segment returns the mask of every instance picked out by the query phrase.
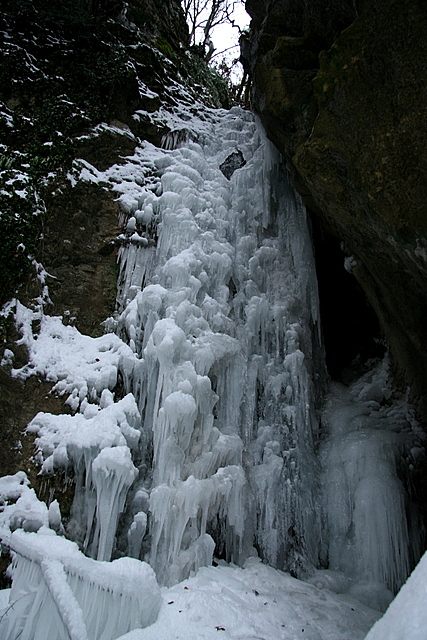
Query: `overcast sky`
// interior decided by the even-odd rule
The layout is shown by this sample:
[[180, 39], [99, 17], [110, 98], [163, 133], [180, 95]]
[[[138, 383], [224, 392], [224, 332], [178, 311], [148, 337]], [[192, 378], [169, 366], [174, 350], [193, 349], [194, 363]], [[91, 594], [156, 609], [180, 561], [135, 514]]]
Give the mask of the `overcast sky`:
[[[212, 39], [217, 53], [220, 52], [235, 44], [237, 46], [224, 54], [228, 62], [239, 56], [238, 39], [239, 41], [239, 31], [237, 28], [233, 28], [230, 24], [216, 26], [212, 33]], [[250, 16], [246, 13], [243, 2], [236, 5], [236, 7], [233, 16], [241, 29], [248, 27], [250, 22]], [[213, 61], [219, 62], [223, 56], [221, 55], [216, 55]], [[238, 72], [237, 77], [234, 78], [235, 83], [241, 76], [241, 72]]]

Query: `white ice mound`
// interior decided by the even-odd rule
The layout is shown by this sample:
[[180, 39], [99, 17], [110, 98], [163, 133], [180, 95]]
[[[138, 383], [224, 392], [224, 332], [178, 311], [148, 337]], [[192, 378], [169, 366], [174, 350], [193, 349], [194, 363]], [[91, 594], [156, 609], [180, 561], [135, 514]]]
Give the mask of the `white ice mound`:
[[[36, 532], [42, 527], [48, 527], [51, 516], [45, 503], [38, 500], [34, 490], [28, 486], [29, 481], [25, 473], [21, 471], [13, 475], [7, 476], [0, 478], [0, 537], [3, 543], [9, 539], [11, 530], [21, 528], [29, 532]], [[55, 506], [52, 509], [52, 519], [53, 513]]]
[[72, 513], [74, 531], [80, 531], [84, 550], [99, 560], [109, 560], [113, 549], [119, 515], [123, 510], [127, 493], [139, 473], [133, 464], [130, 450], [136, 449], [141, 432], [135, 428], [139, 420], [139, 414], [133, 395], [129, 394], [118, 402], [110, 404], [102, 409], [94, 404], [91, 418], [81, 414], [56, 416], [48, 413], [39, 413], [29, 425], [28, 430], [39, 435], [36, 440], [43, 472], [48, 473], [58, 469], [72, 467], [76, 485]]
[[383, 617], [373, 625], [365, 640], [425, 640], [427, 633], [427, 609], [426, 605], [427, 595], [427, 554], [424, 555], [387, 610]]
[[[113, 390], [117, 383], [119, 370], [123, 375], [129, 375], [135, 365], [133, 352], [118, 336], [108, 333], [96, 339], [82, 334], [74, 327], [64, 325], [62, 317], [45, 315], [39, 310], [32, 310], [17, 302], [15, 314], [16, 322], [22, 335], [18, 343], [24, 345], [28, 351], [28, 363], [20, 369], [12, 369], [12, 375], [19, 378], [26, 378], [32, 375], [38, 375], [54, 383], [53, 392], [69, 396], [66, 402], [73, 411], [79, 410], [82, 414], [88, 403], [99, 403], [104, 390]], [[33, 326], [40, 324], [37, 333], [33, 332]]]
[[161, 605], [161, 595], [154, 573], [148, 564], [131, 558], [121, 558], [110, 563], [96, 561], [83, 556], [75, 543], [55, 535], [50, 529], [37, 534], [17, 531], [12, 534], [9, 545], [14, 554], [12, 569], [13, 581], [8, 608], [0, 620], [0, 635], [3, 640], [44, 640], [48, 639], [65, 640], [113, 640], [133, 629], [146, 627], [156, 620]]

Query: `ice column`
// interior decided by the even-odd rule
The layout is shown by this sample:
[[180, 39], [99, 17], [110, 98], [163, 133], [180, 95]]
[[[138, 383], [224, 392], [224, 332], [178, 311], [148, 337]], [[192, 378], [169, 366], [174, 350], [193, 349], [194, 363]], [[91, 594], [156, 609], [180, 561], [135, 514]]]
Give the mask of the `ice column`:
[[343, 572], [359, 585], [353, 593], [366, 603], [383, 610], [388, 603], [382, 592], [388, 588], [388, 600], [402, 586], [412, 566], [420, 557], [423, 530], [411, 491], [411, 472], [423, 457], [425, 436], [415, 420], [410, 407], [404, 398], [393, 398], [388, 383], [388, 359], [386, 358], [349, 387], [335, 384], [324, 411], [323, 419], [329, 430], [329, 437], [323, 443], [320, 451], [323, 469], [322, 480], [323, 487], [327, 549], [330, 569]]

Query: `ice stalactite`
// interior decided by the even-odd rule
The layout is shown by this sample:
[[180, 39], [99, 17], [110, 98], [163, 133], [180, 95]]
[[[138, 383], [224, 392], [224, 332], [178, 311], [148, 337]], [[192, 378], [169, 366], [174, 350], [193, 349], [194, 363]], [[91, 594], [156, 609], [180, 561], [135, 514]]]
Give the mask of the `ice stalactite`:
[[102, 407], [90, 405], [91, 410], [85, 409], [85, 415], [80, 414], [55, 416], [39, 412], [30, 424], [28, 430], [37, 434], [36, 441], [44, 473], [51, 473], [60, 468], [70, 469], [74, 477], [75, 485], [75, 493], [69, 530], [73, 537], [81, 542], [84, 550], [88, 550], [92, 556], [100, 560], [109, 560], [112, 553], [118, 520], [123, 509], [127, 492], [138, 474], [132, 460], [130, 451], [136, 448], [141, 433], [135, 427], [139, 418], [139, 414], [133, 396], [130, 394], [115, 404], [104, 390]]
[[128, 490], [138, 475], [138, 471], [133, 465], [129, 449], [125, 446], [111, 448], [103, 448], [92, 463], [93, 479], [96, 491], [96, 527], [92, 544], [97, 549], [96, 556], [98, 560], [109, 560], [112, 552], [119, 516], [123, 510]]

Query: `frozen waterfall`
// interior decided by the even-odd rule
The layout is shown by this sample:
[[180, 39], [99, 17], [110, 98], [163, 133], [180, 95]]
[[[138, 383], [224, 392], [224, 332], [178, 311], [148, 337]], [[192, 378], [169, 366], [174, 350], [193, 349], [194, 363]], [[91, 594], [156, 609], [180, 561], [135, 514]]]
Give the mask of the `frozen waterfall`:
[[[73, 178], [106, 184], [115, 191], [123, 211], [116, 315], [105, 322], [107, 332], [102, 338], [89, 338], [38, 308], [14, 307], [16, 321], [29, 354], [29, 364], [12, 372], [17, 377], [39, 374], [54, 382], [54, 392], [66, 395], [72, 414], [56, 416], [40, 412], [28, 426], [35, 435], [39, 461], [46, 475], [61, 469], [75, 480], [75, 495], [67, 532], [93, 560], [79, 556], [69, 568], [64, 553], [48, 562], [51, 540], [62, 525], [58, 512], [50, 529], [47, 512], [30, 520], [37, 501], [24, 484], [18, 502], [7, 506], [0, 521], [4, 537], [19, 500], [29, 499], [30, 506], [19, 522], [24, 531], [7, 539], [15, 554], [13, 574], [17, 585], [40, 580], [52, 594], [63, 620], [68, 620], [67, 591], [83, 605], [82, 575], [97, 585], [97, 562], [128, 556], [150, 563], [160, 583], [170, 586], [190, 576], [217, 556], [242, 566], [248, 557], [258, 555], [268, 564], [332, 588], [366, 595], [373, 584], [379, 606], [402, 581], [419, 552], [419, 525], [413, 512], [408, 521], [410, 499], [398, 475], [397, 454], [407, 451], [408, 468], [421, 449], [416, 423], [407, 419], [407, 407], [381, 403], [387, 386], [383, 368], [350, 391], [335, 390], [328, 404], [320, 433], [320, 399], [328, 386], [321, 343], [315, 268], [305, 210], [290, 184], [284, 163], [253, 115], [234, 107], [230, 112], [181, 107], [168, 116], [170, 131], [161, 149], [144, 142], [125, 163], [100, 172], [83, 160], [76, 163]], [[111, 640], [119, 633], [86, 621], [69, 637]], [[3, 620], [9, 639], [20, 626]], [[33, 608], [20, 607], [20, 616], [35, 616]], [[392, 509], [383, 519], [381, 508]], [[63, 595], [55, 600], [55, 586]], [[37, 318], [39, 334], [32, 333]]]
[[[125, 390], [134, 394], [141, 414], [142, 434], [140, 477], [133, 489], [132, 551], [142, 557], [147, 553], [161, 583], [172, 584], [211, 560], [213, 550], [238, 564], [253, 552], [253, 544], [271, 565], [292, 568], [317, 561], [319, 532], [317, 469], [312, 447], [317, 427], [315, 415], [313, 351], [319, 362], [318, 311], [315, 274], [304, 208], [289, 185], [284, 164], [252, 115], [235, 108], [229, 112], [213, 112], [185, 142], [177, 130], [166, 136], [164, 151], [148, 146], [139, 151], [142, 162], [148, 157], [154, 167], [134, 200], [126, 193], [121, 197], [128, 214], [120, 257], [121, 266], [116, 331], [135, 353], [134, 371], [123, 371]], [[220, 169], [233, 154], [242, 156], [245, 163], [227, 178]], [[143, 523], [148, 522], [148, 540], [137, 538], [141, 516], [139, 495], [148, 495]]]

